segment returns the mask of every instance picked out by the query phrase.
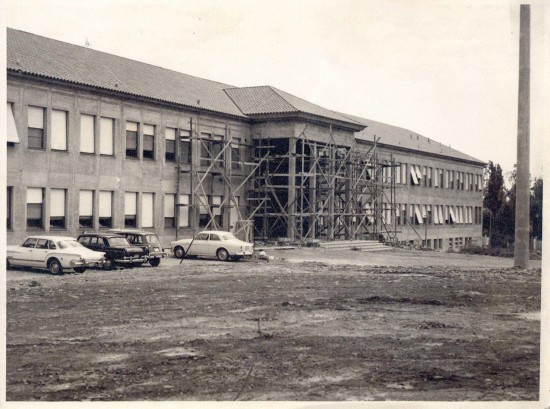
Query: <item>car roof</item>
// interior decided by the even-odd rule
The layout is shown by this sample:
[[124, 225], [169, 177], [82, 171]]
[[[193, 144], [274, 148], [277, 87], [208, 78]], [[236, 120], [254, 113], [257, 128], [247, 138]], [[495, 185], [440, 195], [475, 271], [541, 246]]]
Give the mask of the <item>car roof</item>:
[[206, 230], [198, 233], [198, 234], [202, 233], [206, 233], [223, 234], [232, 234], [231, 232], [225, 231], [216, 231], [210, 230]]
[[61, 236], [41, 235], [32, 235], [26, 237], [25, 241], [28, 239], [32, 238], [41, 239], [45, 239], [54, 241], [63, 240], [77, 240], [73, 237], [65, 236]]
[[156, 234], [155, 232], [145, 231], [146, 230], [122, 229], [111, 229], [107, 231], [111, 233], [121, 234], [119, 233], [138, 234]]
[[91, 233], [84, 233], [78, 236], [81, 237], [87, 236], [92, 237], [96, 237], [111, 238], [116, 237], [120, 238], [121, 236], [117, 234], [113, 233], [93, 232], [89, 232]]

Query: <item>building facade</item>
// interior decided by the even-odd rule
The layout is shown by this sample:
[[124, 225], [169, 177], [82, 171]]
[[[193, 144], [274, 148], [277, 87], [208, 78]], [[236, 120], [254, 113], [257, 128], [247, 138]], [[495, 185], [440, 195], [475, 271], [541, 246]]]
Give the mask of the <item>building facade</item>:
[[77, 236], [84, 231], [128, 227], [156, 230], [165, 246], [174, 238], [188, 237], [204, 228], [228, 229], [243, 237], [338, 240], [379, 237], [420, 244], [445, 251], [481, 241], [482, 174], [484, 163], [409, 131], [331, 111], [272, 87], [237, 88], [8, 28], [7, 137], [7, 242], [16, 243], [32, 232]]

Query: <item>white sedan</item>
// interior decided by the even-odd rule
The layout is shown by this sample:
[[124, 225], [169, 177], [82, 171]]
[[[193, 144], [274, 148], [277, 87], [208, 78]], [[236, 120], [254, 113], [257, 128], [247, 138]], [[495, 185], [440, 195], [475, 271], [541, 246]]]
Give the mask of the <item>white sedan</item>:
[[71, 237], [49, 236], [30, 236], [19, 246], [6, 246], [7, 262], [7, 269], [11, 266], [23, 266], [43, 269], [47, 269], [52, 274], [59, 275], [63, 274], [63, 269], [72, 269], [78, 273], [84, 272], [87, 267], [98, 267], [103, 265], [105, 252], [101, 252], [93, 251], [83, 246], [75, 239]]
[[203, 231], [197, 235], [194, 239], [183, 239], [171, 242], [171, 248], [176, 258], [203, 256], [206, 257], [217, 257], [220, 261], [225, 261], [230, 259], [239, 260], [246, 256], [253, 256], [253, 244], [237, 239], [233, 234], [223, 231]]

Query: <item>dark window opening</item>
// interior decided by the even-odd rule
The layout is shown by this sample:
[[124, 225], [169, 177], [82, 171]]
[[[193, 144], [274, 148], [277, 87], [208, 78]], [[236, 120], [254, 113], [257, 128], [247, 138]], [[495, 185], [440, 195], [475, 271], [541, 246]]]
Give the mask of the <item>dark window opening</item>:
[[28, 147], [32, 149], [44, 149], [44, 134], [43, 129], [35, 128], [28, 128]]
[[79, 226], [82, 228], [93, 228], [93, 217], [91, 216], [80, 216], [79, 219]]
[[126, 134], [126, 157], [133, 158], [137, 158], [138, 156], [138, 132], [136, 131], [128, 131], [127, 129]]
[[175, 217], [165, 217], [164, 220], [164, 227], [167, 228], [175, 228], [176, 226]]
[[50, 219], [50, 228], [55, 229], [65, 229], [65, 217], [63, 216], [51, 216]]
[[102, 228], [112, 228], [112, 217], [99, 217], [99, 226]]
[[33, 229], [43, 229], [43, 208], [42, 203], [28, 203], [27, 206], [27, 227]]
[[155, 158], [154, 145], [154, 136], [152, 135], [143, 135], [143, 158], [146, 159], [154, 160]]
[[191, 143], [190, 139], [180, 139], [180, 145], [179, 143], [180, 151], [180, 163], [185, 164], [190, 164], [191, 162]]
[[126, 215], [125, 218], [125, 227], [137, 227], [137, 220], [136, 215]]
[[171, 162], [175, 162], [176, 154], [176, 141], [174, 140], [166, 140], [165, 155], [165, 160]]
[[203, 140], [201, 142], [201, 154], [200, 165], [203, 166], [209, 166], [211, 162], [211, 155], [210, 153], [212, 150], [211, 142]]

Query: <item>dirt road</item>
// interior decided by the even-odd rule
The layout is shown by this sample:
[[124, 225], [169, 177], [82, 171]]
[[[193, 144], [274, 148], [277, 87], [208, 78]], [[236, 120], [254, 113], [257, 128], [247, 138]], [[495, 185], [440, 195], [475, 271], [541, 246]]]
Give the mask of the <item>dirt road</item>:
[[506, 259], [469, 256], [445, 257], [417, 251], [412, 258], [407, 252], [361, 253], [315, 249], [272, 253], [277, 260], [222, 263], [204, 260], [164, 260], [161, 266], [111, 272], [89, 270], [82, 274], [68, 274], [59, 277], [32, 271], [7, 271], [7, 400], [408, 400], [534, 400], [538, 398], [540, 303], [540, 269], [518, 271], [508, 267]]

